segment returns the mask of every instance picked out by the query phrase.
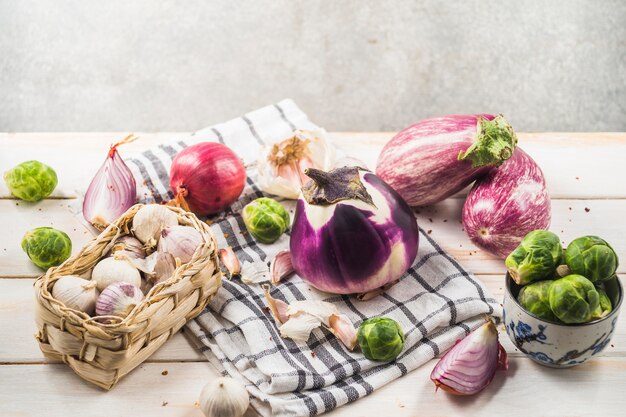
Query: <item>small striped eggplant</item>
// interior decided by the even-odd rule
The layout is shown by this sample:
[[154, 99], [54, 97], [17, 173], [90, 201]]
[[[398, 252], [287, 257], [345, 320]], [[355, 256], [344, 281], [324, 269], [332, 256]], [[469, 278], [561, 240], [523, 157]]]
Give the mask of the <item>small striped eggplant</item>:
[[327, 172], [311, 168], [304, 172], [312, 180], [305, 184], [297, 204], [290, 240], [291, 258], [294, 270], [311, 285], [322, 291], [338, 294], [365, 293], [384, 286], [399, 279], [413, 263], [418, 250], [418, 227], [413, 212], [397, 193], [376, 175], [359, 167], [343, 167]]
[[411, 207], [424, 206], [437, 203], [459, 191], [487, 172], [491, 167], [500, 165], [512, 155], [517, 142], [515, 133], [504, 117], [484, 114], [476, 115], [457, 115], [437, 117], [421, 121], [401, 131], [386, 144], [377, 161], [376, 174], [398, 192]]
[[462, 218], [464, 229], [474, 244], [500, 258], [506, 258], [520, 243], [525, 235], [536, 229], [548, 229], [551, 218], [551, 203], [543, 174], [540, 168], [530, 156], [518, 147], [511, 158], [498, 168], [491, 171], [476, 181], [464, 204]]

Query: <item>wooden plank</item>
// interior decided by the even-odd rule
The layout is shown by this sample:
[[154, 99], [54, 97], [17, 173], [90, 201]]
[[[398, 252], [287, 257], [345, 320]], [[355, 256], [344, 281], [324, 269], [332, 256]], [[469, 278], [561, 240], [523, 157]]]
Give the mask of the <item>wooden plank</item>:
[[[127, 376], [112, 390], [107, 392], [81, 380], [66, 366], [61, 364], [49, 365], [10, 365], [0, 366], [0, 416], [25, 416], [65, 417], [70, 416], [93, 417], [111, 416], [120, 417], [148, 416], [155, 417], [163, 416], [198, 417], [204, 416], [197, 404], [200, 392], [205, 384], [217, 377], [217, 373], [207, 362], [202, 363], [144, 364]], [[250, 407], [245, 417], [253, 417], [257, 415]]]
[[[68, 205], [76, 204], [76, 200], [45, 200], [31, 207], [25, 203], [12, 200], [0, 200], [0, 229], [6, 232], [0, 244], [0, 277], [16, 276], [33, 277], [37, 276], [42, 272], [31, 263], [20, 247], [21, 238], [26, 231], [39, 226], [53, 226], [67, 232], [72, 238], [74, 251], [78, 251], [91, 238], [79, 219], [69, 211]], [[552, 230], [561, 236], [565, 242], [586, 234], [594, 234], [602, 237], [611, 243], [622, 260], [626, 260], [626, 235], [618, 227], [626, 210], [626, 200], [553, 200], [552, 219]], [[475, 247], [463, 231], [460, 222], [463, 201], [458, 199], [449, 199], [439, 204], [419, 210], [418, 223], [425, 231], [432, 230], [431, 237], [453, 256], [465, 267], [477, 274], [501, 274], [504, 270], [502, 261], [489, 255]], [[620, 273], [626, 272], [626, 261], [620, 264]]]
[[[0, 279], [0, 334], [4, 335], [3, 343], [0, 344], [0, 363], [36, 363], [45, 361], [33, 336], [37, 330], [35, 324], [35, 306], [32, 279]], [[190, 343], [184, 335], [178, 333], [150, 358], [148, 362], [179, 361], [204, 361], [205, 357], [196, 349]], [[626, 355], [626, 320], [618, 320], [616, 335], [603, 353], [608, 356]], [[502, 300], [504, 291], [503, 278], [497, 275], [479, 275], [478, 277], [493, 295], [497, 299]], [[501, 328], [502, 333], [500, 340], [512, 356], [522, 356], [513, 345]]]
[[[550, 193], [553, 198], [626, 198], [626, 183], [621, 179], [626, 178], [626, 164], [622, 164], [626, 156], [626, 133], [519, 133], [519, 143], [541, 166], [548, 182]], [[59, 185], [52, 196], [63, 197], [76, 197], [79, 190], [85, 190], [90, 180], [104, 160], [109, 144], [124, 137], [126, 133], [111, 132], [107, 133], [20, 133], [0, 134], [0, 171], [26, 160], [37, 159], [54, 167], [59, 175]], [[348, 154], [361, 159], [373, 170], [379, 152], [387, 141], [393, 136], [393, 132], [335, 132], [330, 134], [337, 146]], [[168, 139], [183, 137], [189, 133], [181, 132], [139, 133], [140, 141], [124, 146], [123, 155], [142, 150]], [[9, 194], [3, 182], [0, 182], [0, 198], [7, 198]]]
[[[436, 361], [430, 362], [369, 396], [326, 414], [333, 417], [386, 415], [395, 417], [412, 416], [471, 416], [478, 415], [488, 417], [526, 417], [530, 415], [555, 416], [595, 416], [614, 417], [623, 416], [626, 399], [620, 392], [626, 389], [626, 381], [623, 377], [626, 366], [626, 358], [607, 358], [590, 362], [575, 368], [558, 370], [542, 367], [526, 359], [510, 358], [508, 371], [497, 373], [491, 385], [478, 395], [470, 397], [451, 396], [442, 391], [436, 392], [429, 376]], [[5, 416], [32, 416], [63, 417], [79, 414], [83, 417], [99, 417], [104, 416], [129, 417], [139, 415], [178, 417], [202, 417], [195, 404], [203, 385], [217, 375], [208, 363], [180, 363], [176, 364], [144, 364], [124, 379], [111, 392], [105, 392], [80, 380], [65, 365], [0, 365], [0, 409]], [[167, 369], [167, 375], [161, 375]]]
[[[41, 362], [46, 361], [40, 350], [34, 336], [37, 332], [35, 321], [35, 301], [33, 285], [34, 279], [0, 279], [0, 332], [3, 336], [0, 345], [0, 363], [8, 363]], [[165, 343], [153, 356], [148, 359], [149, 362], [178, 361], [205, 361], [204, 355], [193, 347], [181, 332]]]

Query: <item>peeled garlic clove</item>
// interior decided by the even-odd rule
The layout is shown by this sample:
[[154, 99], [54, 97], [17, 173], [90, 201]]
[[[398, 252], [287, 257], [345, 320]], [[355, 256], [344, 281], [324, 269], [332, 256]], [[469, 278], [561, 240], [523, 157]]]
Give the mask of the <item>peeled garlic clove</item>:
[[272, 261], [270, 265], [270, 274], [272, 283], [276, 284], [294, 272], [290, 252], [289, 250], [281, 250], [275, 257]]
[[183, 264], [189, 262], [192, 258], [197, 248], [202, 244], [204, 240], [201, 234], [195, 228], [188, 226], [177, 226], [165, 227], [161, 232], [161, 235], [158, 244], [158, 252], [168, 252], [175, 257], [180, 259]]
[[302, 185], [309, 180], [304, 174], [304, 168], [315, 168], [325, 170], [329, 170], [333, 167], [335, 158], [335, 148], [330, 144], [326, 131], [322, 129], [315, 130], [296, 130], [286, 138], [282, 138], [262, 148], [258, 161], [259, 185], [262, 190], [268, 193], [292, 199], [297, 199]]
[[357, 331], [353, 324], [347, 316], [342, 314], [338, 315], [334, 314], [329, 317], [329, 326], [331, 331], [349, 350], [353, 350], [357, 343]]
[[81, 311], [91, 316], [95, 309], [98, 292], [96, 288], [96, 282], [87, 280], [76, 276], [63, 276], [56, 281], [52, 289], [52, 296], [57, 300], [63, 303], [66, 307]]
[[113, 257], [109, 257], [99, 261], [94, 268], [92, 272], [92, 279], [97, 285], [97, 290], [102, 291], [112, 283], [121, 281], [130, 283], [138, 287], [141, 285], [141, 276], [138, 270], [126, 260]]
[[218, 254], [219, 258], [222, 263], [227, 269], [231, 277], [234, 275], [239, 275], [241, 272], [241, 267], [238, 259], [231, 247], [228, 247], [224, 249], [219, 249]]
[[115, 282], [104, 289], [98, 298], [96, 304], [96, 314], [99, 316], [112, 316], [125, 317], [133, 310], [135, 306], [143, 300], [144, 295], [139, 286], [125, 282]]
[[164, 228], [178, 225], [178, 218], [176, 213], [164, 206], [156, 204], [146, 205], [138, 210], [133, 219], [132, 224], [132, 231], [136, 238], [149, 247], [154, 247], [159, 239], [160, 233]]
[[249, 405], [249, 396], [247, 391], [241, 382], [229, 377], [220, 377], [206, 385], [201, 392], [199, 401], [201, 409], [206, 417], [240, 417], [244, 415]]

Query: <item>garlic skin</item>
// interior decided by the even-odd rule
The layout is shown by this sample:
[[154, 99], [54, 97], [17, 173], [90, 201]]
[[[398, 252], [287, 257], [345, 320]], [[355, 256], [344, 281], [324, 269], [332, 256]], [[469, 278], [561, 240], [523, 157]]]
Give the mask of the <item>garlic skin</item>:
[[155, 247], [159, 238], [161, 232], [164, 228], [178, 225], [178, 219], [176, 214], [172, 211], [164, 206], [156, 204], [151, 204], [145, 206], [138, 210], [133, 219], [132, 225], [132, 229], [134, 236], [145, 245], [151, 248]]
[[287, 137], [276, 141], [265, 146], [261, 149], [259, 158], [257, 162], [258, 168], [258, 185], [265, 192], [290, 199], [297, 199], [303, 184], [310, 179], [303, 173], [306, 168], [314, 168], [326, 171], [334, 167], [336, 155], [335, 148], [330, 144], [327, 132], [323, 128], [314, 130], [297, 130]]
[[126, 317], [134, 308], [134, 307], [144, 299], [144, 295], [139, 286], [125, 282], [115, 282], [108, 286], [99, 296], [96, 303], [96, 316], [111, 316]]
[[128, 235], [124, 235], [116, 239], [108, 255], [106, 256], [113, 256], [116, 252], [123, 251], [128, 253], [136, 258], [145, 258], [147, 254], [143, 245], [140, 240], [132, 236]]
[[101, 260], [94, 268], [92, 272], [92, 279], [97, 285], [97, 290], [102, 291], [108, 286], [115, 282], [127, 282], [138, 287], [141, 285], [141, 276], [138, 270], [126, 260], [113, 257], [109, 257]]
[[249, 396], [247, 391], [241, 382], [229, 377], [220, 377], [207, 384], [202, 390], [199, 400], [200, 408], [206, 417], [242, 417], [245, 413], [249, 405]]
[[197, 248], [203, 243], [203, 237], [195, 228], [188, 226], [172, 226], [163, 229], [158, 244], [158, 252], [164, 252], [169, 253], [175, 257], [180, 259], [181, 263], [186, 263], [190, 261]]
[[77, 276], [62, 276], [55, 282], [52, 291], [52, 296], [63, 303], [66, 307], [81, 311], [91, 316], [95, 310], [96, 302], [99, 293], [96, 287], [96, 282], [87, 280]]

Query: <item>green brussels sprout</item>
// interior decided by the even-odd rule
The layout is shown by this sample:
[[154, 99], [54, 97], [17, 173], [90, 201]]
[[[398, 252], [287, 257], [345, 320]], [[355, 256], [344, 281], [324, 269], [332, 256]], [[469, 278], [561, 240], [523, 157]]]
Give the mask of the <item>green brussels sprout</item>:
[[558, 236], [551, 232], [544, 230], [535, 230], [526, 235], [522, 240], [520, 244], [505, 260], [505, 264], [513, 280], [519, 285], [524, 285], [536, 281], [549, 278], [554, 275], [555, 271], [561, 260], [563, 250]]
[[54, 190], [57, 184], [57, 176], [54, 170], [50, 167], [38, 161], [33, 160], [24, 162], [4, 173], [4, 179], [7, 186], [11, 193], [16, 197], [29, 202], [37, 202], [49, 196]]
[[598, 289], [599, 297], [600, 295], [599, 301], [599, 305], [597, 309], [592, 313], [592, 319], [598, 319], [602, 318], [606, 316], [613, 310], [612, 303], [606, 292], [602, 289]]
[[27, 232], [23, 238], [21, 244], [22, 248], [27, 254], [33, 263], [42, 269], [46, 270], [53, 266], [58, 266], [70, 256], [72, 248], [71, 240], [67, 234], [59, 230], [49, 227], [40, 227]]
[[276, 201], [270, 198], [262, 197], [251, 202], [243, 208], [242, 215], [245, 224], [248, 230], [255, 239], [263, 243], [273, 243], [286, 231], [290, 223], [290, 216], [284, 207]]
[[618, 266], [618, 259], [617, 255], [610, 245], [604, 240], [596, 236], [583, 236], [572, 241], [567, 247], [565, 254], [565, 262], [573, 274], [583, 275], [595, 284], [598, 284], [612, 278], [616, 273]]
[[357, 333], [357, 339], [364, 356], [369, 359], [375, 361], [382, 361], [386, 362], [394, 360], [402, 350], [404, 345], [404, 333], [400, 325], [393, 319], [381, 317], [376, 317], [365, 320], [360, 326]]
[[523, 308], [529, 312], [543, 319], [554, 321], [558, 321], [557, 317], [555, 316], [550, 307], [549, 298], [549, 291], [554, 281], [550, 280], [545, 280], [536, 282], [535, 282], [523, 287], [518, 294], [518, 301]]
[[549, 299], [550, 307], [554, 314], [562, 321], [567, 324], [578, 323], [584, 323], [591, 320], [594, 312], [600, 305], [600, 295], [592, 282], [583, 276], [575, 274], [573, 274], [554, 281], [549, 291]]

